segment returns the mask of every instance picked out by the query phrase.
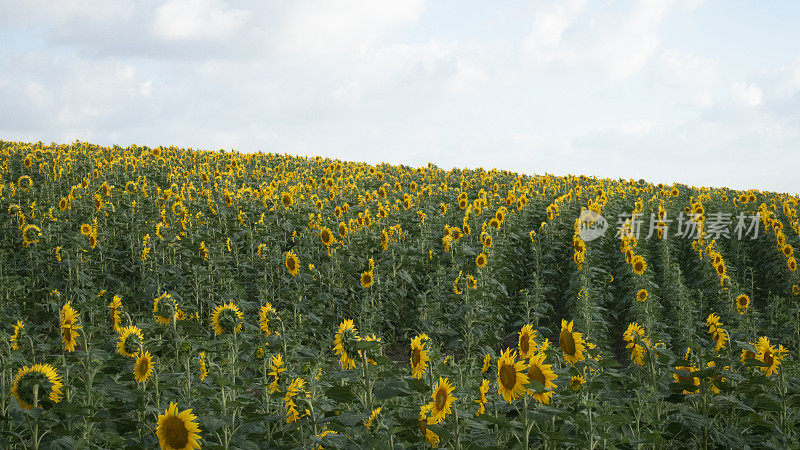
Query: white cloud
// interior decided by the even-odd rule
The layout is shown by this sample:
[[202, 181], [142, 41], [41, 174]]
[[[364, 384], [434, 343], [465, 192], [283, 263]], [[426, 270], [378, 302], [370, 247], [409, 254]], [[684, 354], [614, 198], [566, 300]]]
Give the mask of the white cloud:
[[153, 30], [156, 35], [168, 40], [191, 40], [210, 39], [232, 35], [241, 27], [250, 14], [247, 10], [229, 8], [226, 3], [218, 0], [169, 0], [155, 10], [155, 19], [153, 25]]
[[737, 82], [732, 84], [731, 89], [731, 93], [733, 100], [737, 103], [751, 107], [760, 105], [762, 101], [762, 91], [760, 87], [752, 83], [748, 84], [748, 83]]
[[680, 49], [673, 48], [663, 51], [658, 60], [658, 66], [669, 82], [681, 87], [713, 86], [718, 82], [721, 75], [720, 63], [718, 59], [702, 57]]

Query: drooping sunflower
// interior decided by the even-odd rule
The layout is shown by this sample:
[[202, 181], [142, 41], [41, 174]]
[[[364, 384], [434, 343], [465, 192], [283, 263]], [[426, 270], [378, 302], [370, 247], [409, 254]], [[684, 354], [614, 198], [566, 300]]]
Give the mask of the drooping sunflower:
[[154, 299], [153, 312], [154, 317], [159, 324], [164, 325], [168, 325], [173, 320], [174, 320], [177, 313], [177, 305], [174, 299], [165, 291], [162, 295]]
[[243, 324], [244, 316], [240, 308], [232, 302], [232, 301], [216, 307], [212, 313], [211, 318], [211, 325], [216, 335], [221, 335], [224, 333], [237, 334], [241, 331]]
[[38, 240], [41, 235], [41, 229], [37, 226], [32, 224], [28, 224], [22, 229], [23, 245], [26, 247], [34, 244], [38, 242]]
[[427, 335], [418, 335], [411, 340], [411, 353], [410, 360], [412, 377], [416, 379], [422, 378], [422, 377], [426, 370], [428, 361], [430, 361], [427, 350], [424, 348], [427, 341]]
[[729, 338], [727, 331], [723, 327], [719, 316], [712, 312], [708, 317], [706, 323], [709, 328], [708, 333], [711, 334], [715, 344], [715, 351], [719, 352], [721, 350], [725, 348]]
[[382, 409], [382, 407], [378, 407], [374, 409], [373, 410], [368, 418], [365, 422], [365, 428], [369, 430], [371, 429], [375, 420]]
[[267, 303], [259, 309], [259, 324], [260, 330], [264, 332], [268, 338], [273, 332], [269, 329], [269, 323], [272, 318], [277, 317], [277, 312], [271, 303]]
[[111, 317], [113, 325], [113, 329], [116, 334], [121, 334], [122, 330], [121, 323], [121, 315], [120, 310], [122, 307], [122, 303], [121, 298], [116, 294], [111, 301], [108, 306], [111, 311]]
[[426, 426], [432, 424], [431, 420], [429, 416], [430, 409], [432, 408], [432, 404], [425, 404], [420, 407], [420, 413], [418, 418], [418, 422], [420, 431], [427, 441], [433, 448], [437, 447], [440, 440], [439, 436], [431, 430]]
[[642, 302], [646, 300], [648, 297], [648, 291], [645, 289], [640, 289], [637, 293], [636, 297], [638, 301]]
[[736, 299], [736, 305], [737, 309], [740, 314], [744, 314], [750, 306], [750, 299], [748, 295], [744, 294], [740, 294]]
[[434, 388], [431, 396], [432, 400], [431, 404], [430, 415], [431, 423], [436, 424], [441, 423], [447, 415], [452, 412], [452, 404], [457, 398], [452, 395], [452, 392], [455, 388], [449, 382], [448, 378], [444, 378], [440, 377]]
[[62, 308], [60, 311], [60, 320], [61, 338], [64, 345], [64, 350], [70, 352], [74, 352], [77, 341], [75, 340], [78, 336], [78, 330], [82, 328], [82, 326], [78, 325], [78, 319], [80, 315], [76, 310], [71, 307], [71, 302], [68, 301]]
[[295, 396], [305, 391], [305, 381], [301, 378], [295, 378], [288, 387], [284, 400], [284, 407], [286, 411], [286, 423], [292, 423], [300, 419], [300, 414], [297, 409], [297, 405], [294, 399]]
[[358, 340], [358, 331], [354, 324], [352, 319], [347, 319], [340, 323], [339, 329], [335, 335], [333, 352], [340, 357], [340, 363], [344, 369], [355, 369], [355, 361], [352, 357], [357, 353], [349, 348], [352, 342]]
[[644, 336], [645, 332], [644, 328], [636, 323], [630, 323], [623, 335], [623, 339], [626, 343], [626, 348], [630, 349], [631, 354], [630, 358], [634, 364], [641, 366], [645, 364], [646, 347], [641, 344], [644, 343], [649, 349], [650, 343], [649, 339]]
[[476, 264], [478, 268], [482, 268], [486, 266], [487, 259], [485, 253], [480, 253], [476, 258]]
[[483, 379], [480, 387], [479, 388], [479, 398], [473, 402], [478, 403], [478, 411], [476, 412], [476, 416], [482, 415], [486, 411], [485, 407], [488, 402], [486, 395], [488, 392], [490, 385], [489, 380]]
[[792, 293], [795, 295], [800, 295], [800, 286], [799, 286], [796, 284], [795, 283], [792, 287]]
[[201, 430], [196, 422], [196, 416], [192, 413], [192, 409], [188, 409], [180, 412], [175, 402], [171, 402], [165, 413], [158, 416], [158, 421], [156, 430], [156, 434], [160, 442], [161, 450], [189, 450], [201, 448], [199, 443]]
[[361, 286], [364, 288], [368, 288], [372, 286], [374, 283], [374, 279], [373, 272], [372, 270], [368, 270], [361, 273], [360, 280]]
[[280, 373], [288, 370], [284, 366], [283, 358], [281, 354], [276, 354], [271, 357], [270, 362], [270, 370], [268, 375], [274, 377], [268, 387], [271, 394], [279, 390], [278, 382]]
[[634, 272], [638, 275], [643, 275], [647, 267], [647, 264], [644, 258], [640, 255], [635, 255], [631, 261], [631, 265]]
[[757, 354], [756, 358], [766, 365], [758, 368], [768, 377], [777, 372], [784, 356], [787, 351], [781, 344], [776, 348], [772, 346], [769, 340], [765, 335], [758, 338], [755, 346], [758, 353]]
[[12, 350], [18, 350], [19, 347], [20, 335], [21, 330], [24, 328], [24, 322], [21, 320], [17, 320], [17, 323], [13, 327], [13, 332], [9, 340]]
[[567, 322], [566, 320], [562, 319], [561, 329], [559, 337], [559, 344], [565, 359], [571, 365], [576, 363], [585, 359], [584, 350], [585, 352], [585, 345], [582, 337], [582, 333], [577, 332], [573, 332], [573, 321]]
[[527, 368], [525, 362], [516, 360], [517, 354], [508, 347], [498, 358], [498, 392], [508, 403], [523, 395], [525, 391], [524, 385], [528, 383], [528, 377], [525, 372]]
[[124, 327], [119, 334], [117, 349], [118, 353], [124, 356], [132, 358], [136, 358], [141, 351], [143, 342], [143, 336], [140, 328], [136, 326], [130, 325], [131, 326]]
[[[540, 352], [532, 357], [529, 361], [527, 376], [530, 382], [534, 380], [542, 384], [545, 389], [552, 389], [558, 387], [553, 381], [558, 377], [552, 369], [552, 365], [545, 363], [546, 356], [544, 352]], [[543, 404], [549, 404], [554, 393], [553, 391], [541, 392], [537, 392], [531, 389], [527, 389], [527, 393], [535, 400]]]
[[208, 375], [208, 373], [206, 365], [205, 356], [205, 352], [199, 352], [198, 356], [199, 362], [199, 378], [202, 382]]
[[154, 369], [154, 362], [151, 354], [147, 351], [140, 351], [136, 358], [133, 371], [136, 381], [140, 383], [145, 383], [150, 377]]
[[488, 353], [484, 356], [483, 363], [481, 370], [481, 373], [484, 373], [489, 369], [491, 361], [491, 354]]
[[285, 265], [287, 269], [292, 276], [295, 276], [299, 274], [300, 267], [300, 263], [298, 258], [292, 249], [285, 253]]
[[527, 359], [533, 356], [538, 351], [538, 347], [534, 339], [535, 339], [537, 333], [531, 324], [526, 324], [519, 333], [518, 339], [519, 357], [522, 359]]
[[10, 391], [11, 395], [15, 398], [22, 409], [31, 410], [34, 405], [34, 386], [38, 385], [38, 408], [48, 407], [60, 401], [62, 394], [61, 389], [64, 385], [61, 381], [61, 377], [57, 372], [54, 367], [49, 364], [36, 364], [32, 366], [25, 366], [18, 370]]

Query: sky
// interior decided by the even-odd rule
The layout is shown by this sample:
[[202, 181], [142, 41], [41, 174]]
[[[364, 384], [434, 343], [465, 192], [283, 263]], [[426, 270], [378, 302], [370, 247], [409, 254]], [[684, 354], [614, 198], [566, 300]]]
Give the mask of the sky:
[[259, 151], [422, 166], [433, 163], [442, 168], [500, 168], [528, 174], [582, 175], [668, 183], [800, 193], [800, 1], [688, 0], [592, 1], [345, 0], [249, 1], [201, 0], [31, 0], [0, 3], [0, 139], [68, 143], [78, 140], [104, 145], [170, 145], [212, 150]]

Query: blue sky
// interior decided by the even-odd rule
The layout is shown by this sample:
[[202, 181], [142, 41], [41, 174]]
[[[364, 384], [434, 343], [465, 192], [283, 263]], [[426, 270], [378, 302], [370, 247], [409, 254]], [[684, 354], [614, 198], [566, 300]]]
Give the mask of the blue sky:
[[56, 3], [34, 0], [0, 5], [0, 139], [67, 142], [77, 139], [107, 145], [174, 145], [198, 148], [318, 155], [376, 163], [385, 161], [420, 166], [432, 162], [442, 167], [495, 167], [527, 173], [578, 174], [800, 193], [800, 26], [800, 2], [696, 0], [590, 1], [583, 0], [486, 2], [462, 1], [301, 0], [294, 2], [199, 0], [90, 1], [66, 0]]

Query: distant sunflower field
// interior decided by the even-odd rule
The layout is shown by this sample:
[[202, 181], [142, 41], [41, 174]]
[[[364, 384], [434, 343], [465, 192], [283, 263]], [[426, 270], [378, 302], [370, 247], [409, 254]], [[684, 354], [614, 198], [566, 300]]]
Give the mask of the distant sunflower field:
[[[0, 141], [0, 448], [160, 448], [164, 449], [355, 448], [797, 448], [800, 413], [800, 283], [794, 251], [800, 244], [796, 195], [572, 176], [526, 175], [505, 171], [420, 168], [272, 154], [159, 147], [103, 147], [81, 142], [65, 145]], [[598, 235], [583, 233], [603, 220], [609, 228]]]

